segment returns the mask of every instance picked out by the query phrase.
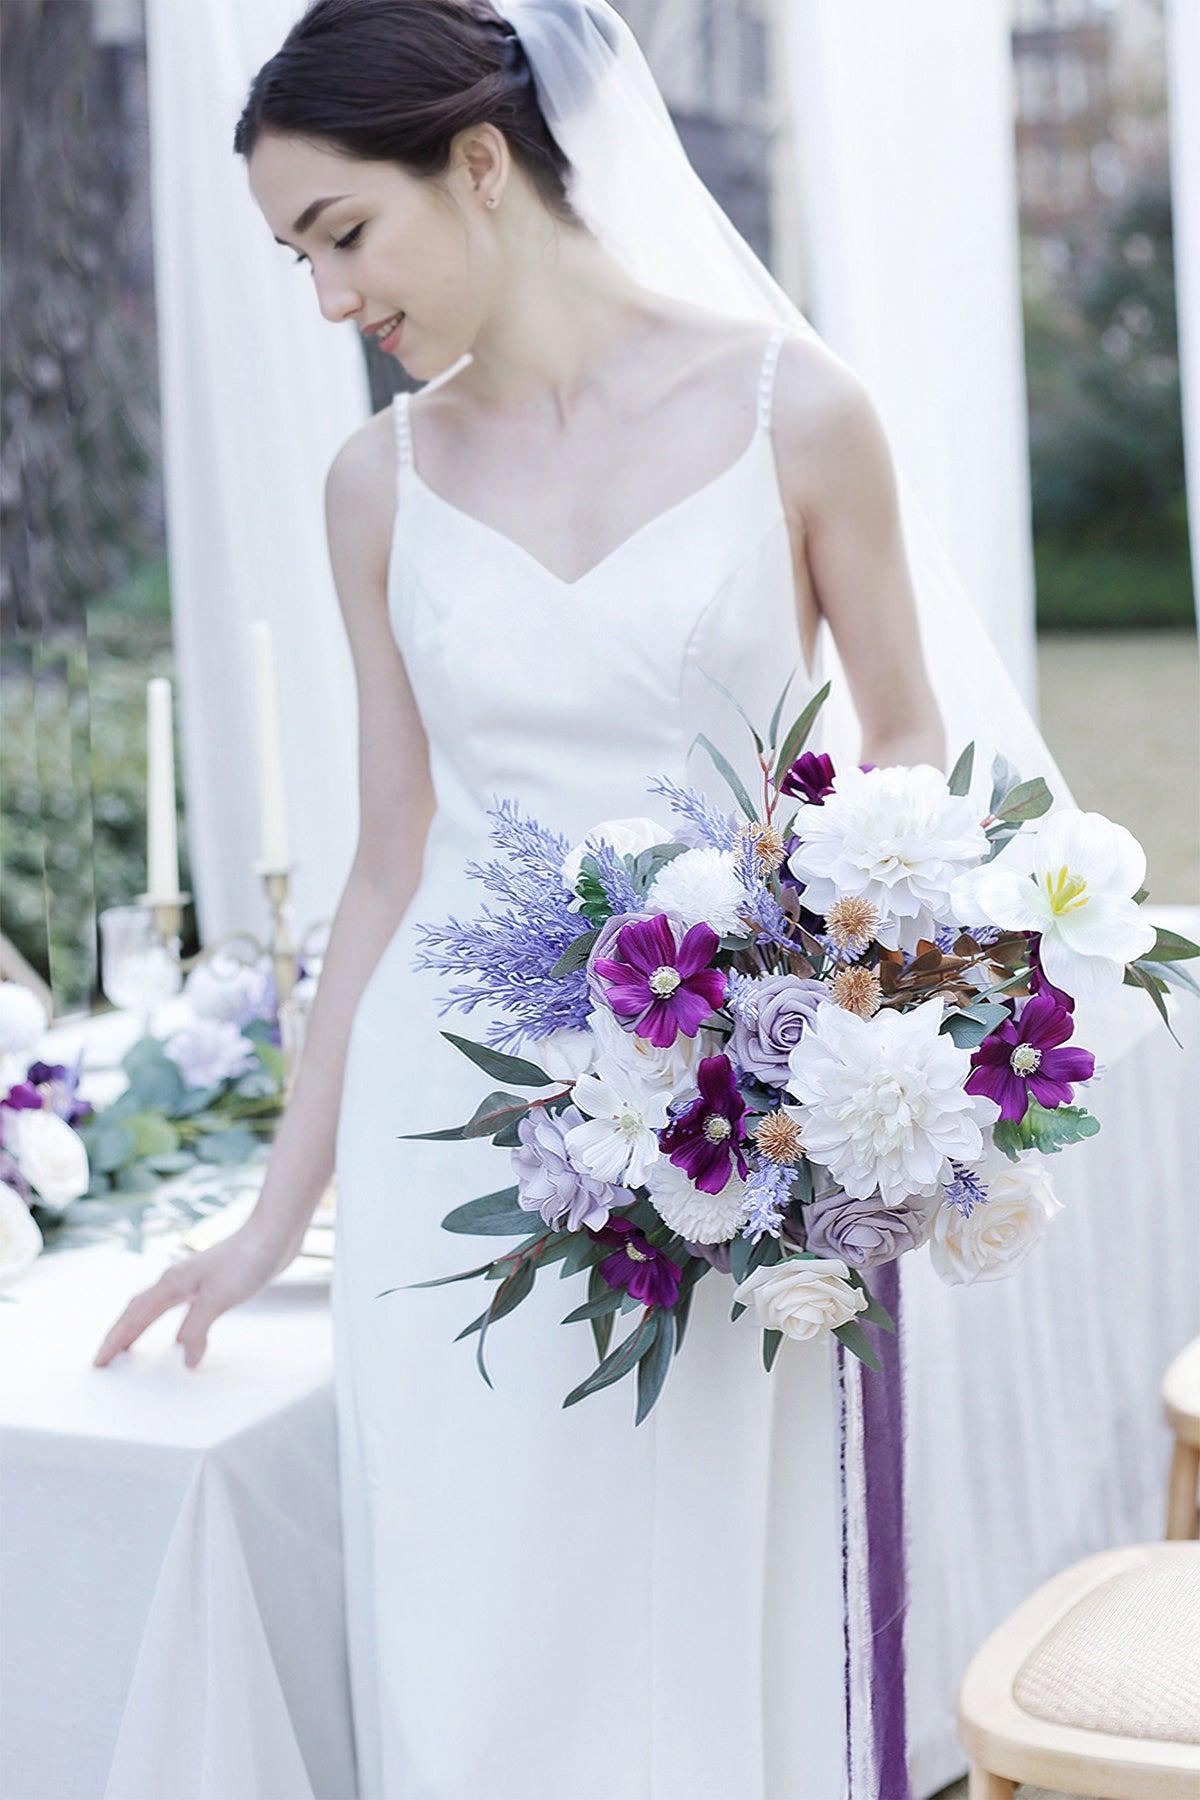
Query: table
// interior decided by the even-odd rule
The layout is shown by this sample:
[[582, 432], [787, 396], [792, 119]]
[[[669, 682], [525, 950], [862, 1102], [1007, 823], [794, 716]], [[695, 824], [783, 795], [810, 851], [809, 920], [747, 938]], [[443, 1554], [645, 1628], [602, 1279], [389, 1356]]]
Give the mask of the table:
[[[306, 1275], [303, 1262], [215, 1324], [202, 1363], [188, 1371], [174, 1339], [183, 1308], [155, 1320], [132, 1351], [102, 1370], [90, 1363], [102, 1337], [134, 1292], [154, 1281], [170, 1257], [150, 1240], [143, 1254], [109, 1243], [45, 1253], [18, 1283], [0, 1294], [0, 1579], [0, 1790], [7, 1800], [351, 1800], [357, 1794], [344, 1635], [328, 1274]], [[133, 1033], [129, 1021], [107, 1018], [92, 1026], [56, 1028], [50, 1042], [64, 1059], [83, 1030], [89, 1055], [109, 1064]]]

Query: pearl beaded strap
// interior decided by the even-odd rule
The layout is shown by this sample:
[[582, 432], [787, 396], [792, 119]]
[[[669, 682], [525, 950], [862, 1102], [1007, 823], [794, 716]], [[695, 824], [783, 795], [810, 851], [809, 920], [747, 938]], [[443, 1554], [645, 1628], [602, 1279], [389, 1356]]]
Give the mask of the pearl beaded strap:
[[393, 420], [395, 441], [399, 469], [410, 470], [413, 465], [411, 430], [408, 406], [410, 395], [402, 391], [393, 396]]
[[766, 347], [761, 368], [758, 395], [758, 422], [761, 429], [770, 428], [774, 376], [779, 354], [784, 340], [790, 328], [785, 322], [773, 333]]

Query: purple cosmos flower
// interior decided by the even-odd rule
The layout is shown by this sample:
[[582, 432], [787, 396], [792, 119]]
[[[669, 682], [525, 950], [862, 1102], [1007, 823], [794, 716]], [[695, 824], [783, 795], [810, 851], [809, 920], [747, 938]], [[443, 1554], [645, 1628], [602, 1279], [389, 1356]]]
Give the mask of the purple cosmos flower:
[[791, 764], [784, 776], [779, 790], [782, 794], [801, 798], [812, 804], [820, 804], [833, 789], [835, 772], [833, 762], [827, 754], [805, 751]]
[[683, 1109], [659, 1135], [660, 1148], [669, 1155], [670, 1161], [683, 1169], [699, 1190], [718, 1194], [730, 1180], [734, 1162], [743, 1181], [748, 1177], [748, 1164], [740, 1144], [746, 1108], [731, 1063], [724, 1053], [701, 1059], [696, 1076], [700, 1094]]
[[1054, 1108], [1073, 1099], [1072, 1083], [1087, 1080], [1095, 1073], [1094, 1054], [1079, 1047], [1063, 1048], [1075, 1025], [1071, 1012], [1045, 993], [1038, 993], [1025, 1002], [1019, 1021], [1005, 1020], [971, 1055], [972, 1070], [965, 1084], [966, 1092], [987, 1096], [999, 1104], [1003, 1119], [1018, 1121], [1027, 1113], [1030, 1092], [1043, 1107]]
[[609, 1241], [617, 1240], [619, 1248], [599, 1263], [600, 1274], [610, 1287], [625, 1291], [647, 1306], [670, 1308], [677, 1302], [682, 1271], [679, 1265], [661, 1251], [653, 1247], [629, 1219], [621, 1215], [613, 1215], [594, 1235]]
[[724, 1001], [725, 973], [709, 965], [720, 941], [716, 932], [702, 921], [690, 926], [677, 944], [677, 932], [667, 914], [657, 914], [645, 920], [627, 923], [616, 934], [617, 957], [598, 956], [590, 967], [608, 986], [607, 1001], [613, 1012], [659, 1049], [671, 1046], [679, 1033], [693, 1038], [704, 1020]]
[[1069, 1012], [1074, 1012], [1075, 999], [1065, 991], [1050, 982], [1043, 971], [1040, 955], [1040, 934], [1035, 933], [1030, 935], [1030, 984], [1032, 994], [1047, 996]]

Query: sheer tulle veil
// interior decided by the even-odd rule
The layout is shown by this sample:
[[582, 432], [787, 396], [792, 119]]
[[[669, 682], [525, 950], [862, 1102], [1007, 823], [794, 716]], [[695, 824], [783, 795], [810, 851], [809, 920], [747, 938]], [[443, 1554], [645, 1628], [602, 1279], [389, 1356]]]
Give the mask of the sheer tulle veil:
[[[602, 243], [647, 287], [673, 297], [765, 323], [784, 322], [824, 342], [737, 230], [692, 168], [648, 64], [629, 26], [607, 0], [492, 0], [494, 9], [520, 40], [549, 129], [572, 165], [567, 189], [575, 209]], [[972, 790], [986, 807], [993, 754], [1002, 752], [1025, 778], [1043, 774], [1060, 804], [1071, 802], [1064, 779], [901, 468], [895, 468], [907, 556], [918, 604], [923, 652], [944, 721], [950, 762], [969, 741], [977, 744]], [[857, 760], [860, 736], [832, 637], [823, 626], [823, 661], [834, 686], [816, 739], [843, 763]]]

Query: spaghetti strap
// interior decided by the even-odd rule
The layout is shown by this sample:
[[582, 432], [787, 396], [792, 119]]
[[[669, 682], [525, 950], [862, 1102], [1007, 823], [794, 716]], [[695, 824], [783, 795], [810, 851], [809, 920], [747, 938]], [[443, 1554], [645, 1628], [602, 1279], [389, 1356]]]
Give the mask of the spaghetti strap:
[[393, 426], [397, 457], [397, 474], [412, 469], [413, 462], [411, 426], [409, 411], [410, 394], [404, 390], [394, 395], [392, 401]]
[[760, 429], [770, 431], [774, 378], [779, 354], [785, 337], [791, 328], [785, 321], [772, 334], [765, 348], [761, 367], [758, 391], [758, 425]]

